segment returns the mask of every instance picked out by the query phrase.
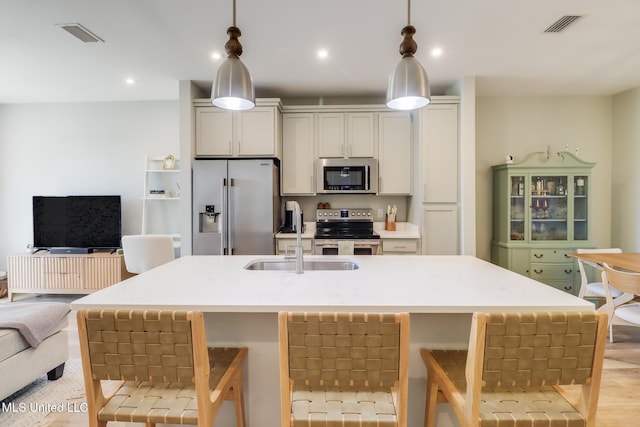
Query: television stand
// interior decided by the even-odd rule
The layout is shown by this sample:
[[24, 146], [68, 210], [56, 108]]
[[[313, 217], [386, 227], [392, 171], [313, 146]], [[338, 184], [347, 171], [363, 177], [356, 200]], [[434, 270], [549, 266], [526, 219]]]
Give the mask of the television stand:
[[53, 254], [49, 253], [9, 255], [7, 259], [9, 300], [13, 301], [15, 294], [87, 294], [110, 286], [132, 276], [125, 268], [123, 255], [100, 252], [86, 254]]

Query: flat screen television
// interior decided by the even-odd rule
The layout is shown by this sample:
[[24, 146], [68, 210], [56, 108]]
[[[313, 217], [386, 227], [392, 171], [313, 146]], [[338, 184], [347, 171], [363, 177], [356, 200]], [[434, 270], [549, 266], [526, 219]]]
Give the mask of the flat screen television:
[[91, 195], [87, 196], [33, 196], [33, 219], [34, 247], [38, 249], [65, 248], [102, 249], [114, 249], [120, 247], [121, 237], [121, 197], [113, 195], [102, 195], [96, 196]]

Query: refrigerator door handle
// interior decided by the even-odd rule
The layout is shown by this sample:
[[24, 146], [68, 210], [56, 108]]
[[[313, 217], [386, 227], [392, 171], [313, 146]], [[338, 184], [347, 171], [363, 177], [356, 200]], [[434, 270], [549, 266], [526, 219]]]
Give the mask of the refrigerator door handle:
[[227, 225], [228, 247], [228, 254], [233, 255], [234, 246], [233, 233], [233, 226], [232, 217], [233, 203], [234, 201], [232, 196], [233, 192], [232, 193], [232, 188], [234, 184], [232, 178], [228, 178], [227, 201], [228, 218]]
[[222, 237], [220, 240], [221, 243], [220, 252], [221, 255], [226, 255], [227, 251], [227, 227], [226, 229], [228, 215], [227, 202], [227, 185], [226, 178], [222, 178], [221, 181], [222, 207], [221, 221], [220, 228], [221, 226]]

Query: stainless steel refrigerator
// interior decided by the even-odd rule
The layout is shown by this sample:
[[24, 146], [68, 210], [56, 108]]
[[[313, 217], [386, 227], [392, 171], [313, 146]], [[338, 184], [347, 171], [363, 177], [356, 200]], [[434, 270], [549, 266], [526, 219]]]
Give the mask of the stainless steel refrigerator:
[[192, 254], [197, 255], [263, 255], [275, 253], [275, 235], [280, 224], [279, 170], [273, 159], [203, 160], [194, 160], [192, 174], [193, 207], [192, 212], [193, 235], [192, 240]]

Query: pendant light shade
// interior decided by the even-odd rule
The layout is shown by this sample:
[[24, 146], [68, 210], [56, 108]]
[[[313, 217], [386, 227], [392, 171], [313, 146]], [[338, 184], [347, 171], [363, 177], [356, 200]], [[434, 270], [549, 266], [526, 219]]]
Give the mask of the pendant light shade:
[[211, 102], [220, 108], [232, 110], [246, 110], [255, 107], [255, 93], [252, 78], [248, 70], [239, 58], [242, 53], [242, 47], [238, 39], [241, 35], [240, 29], [235, 26], [235, 0], [234, 0], [233, 9], [233, 17], [234, 25], [228, 28], [227, 32], [229, 39], [225, 45], [225, 51], [229, 57], [220, 65], [215, 79], [213, 83], [211, 95]]
[[402, 58], [389, 79], [387, 91], [386, 102], [387, 107], [398, 110], [409, 110], [421, 108], [429, 104], [431, 100], [431, 96], [428, 77], [426, 72], [422, 65], [414, 56], [417, 49], [417, 43], [412, 39], [416, 31], [412, 25], [406, 25], [401, 32], [404, 38], [399, 50]]

